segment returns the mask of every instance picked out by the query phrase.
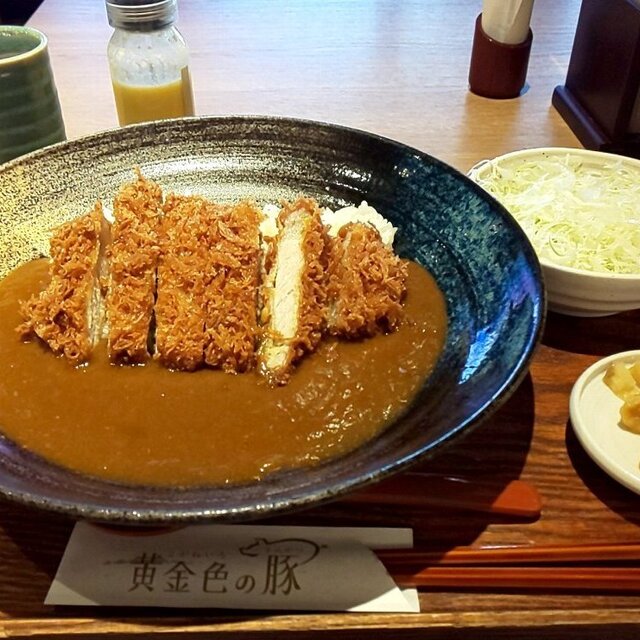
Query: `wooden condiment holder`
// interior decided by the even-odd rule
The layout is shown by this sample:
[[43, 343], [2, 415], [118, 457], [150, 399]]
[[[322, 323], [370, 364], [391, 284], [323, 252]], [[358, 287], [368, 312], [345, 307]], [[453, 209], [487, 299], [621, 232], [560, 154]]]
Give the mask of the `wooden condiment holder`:
[[640, 129], [634, 122], [634, 109], [640, 88], [640, 5], [633, 0], [582, 0], [579, 17], [565, 84], [555, 88], [552, 103], [580, 141], [586, 148], [617, 153], [633, 157], [640, 157]]

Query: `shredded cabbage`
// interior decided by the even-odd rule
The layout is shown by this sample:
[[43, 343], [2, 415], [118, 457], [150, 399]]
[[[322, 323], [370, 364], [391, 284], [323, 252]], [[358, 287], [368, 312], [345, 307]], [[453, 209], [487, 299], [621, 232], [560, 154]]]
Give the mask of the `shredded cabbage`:
[[596, 272], [620, 274], [640, 274], [640, 171], [621, 160], [596, 166], [589, 164], [579, 157], [567, 154], [562, 156], [547, 155], [516, 161], [493, 161], [481, 166], [472, 175], [473, 179], [507, 208], [526, 233], [539, 256], [559, 265]]

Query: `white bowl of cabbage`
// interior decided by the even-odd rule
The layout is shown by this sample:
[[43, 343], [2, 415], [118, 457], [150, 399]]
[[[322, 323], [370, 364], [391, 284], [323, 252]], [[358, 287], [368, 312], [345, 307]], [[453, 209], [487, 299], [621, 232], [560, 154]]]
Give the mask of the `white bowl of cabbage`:
[[469, 171], [468, 176], [504, 205], [528, 236], [541, 262], [547, 292], [548, 308], [553, 311], [574, 316], [602, 316], [640, 308], [640, 160], [589, 150], [552, 147], [521, 150], [480, 162]]

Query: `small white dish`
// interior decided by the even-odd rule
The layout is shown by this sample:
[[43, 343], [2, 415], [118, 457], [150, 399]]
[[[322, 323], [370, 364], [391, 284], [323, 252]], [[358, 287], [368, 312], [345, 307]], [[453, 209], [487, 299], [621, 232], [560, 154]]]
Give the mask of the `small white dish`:
[[578, 439], [591, 458], [607, 473], [618, 482], [636, 493], [640, 493], [640, 434], [633, 433], [620, 426], [620, 409], [623, 403], [603, 381], [606, 370], [614, 362], [619, 361], [629, 365], [640, 359], [640, 349], [615, 354], [600, 360], [585, 370], [574, 384], [570, 398], [570, 415], [574, 431]]

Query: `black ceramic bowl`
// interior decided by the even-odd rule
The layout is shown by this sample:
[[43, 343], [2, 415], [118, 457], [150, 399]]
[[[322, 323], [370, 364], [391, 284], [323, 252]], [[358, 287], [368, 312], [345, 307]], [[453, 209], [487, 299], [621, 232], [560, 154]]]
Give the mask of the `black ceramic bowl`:
[[438, 281], [448, 304], [449, 330], [444, 351], [434, 371], [408, 412], [373, 440], [353, 452], [313, 468], [279, 472], [251, 485], [180, 490], [118, 485], [68, 472], [24, 451], [6, 438], [0, 440], [0, 493], [22, 503], [97, 520], [145, 524], [250, 519], [310, 506], [384, 477], [436, 453], [444, 445], [475, 426], [505, 401], [523, 376], [541, 331], [544, 301], [539, 264], [524, 234], [501, 206], [463, 175], [428, 155], [389, 140], [355, 130], [307, 121], [258, 117], [202, 117], [137, 125], [50, 147], [0, 167], [0, 277], [19, 264], [47, 251], [49, 228], [88, 210], [97, 198], [110, 199], [136, 165], [167, 190], [191, 191], [225, 201], [251, 196], [265, 203], [302, 193], [316, 197], [322, 205], [335, 207], [366, 200], [398, 227], [397, 252], [426, 266]]

